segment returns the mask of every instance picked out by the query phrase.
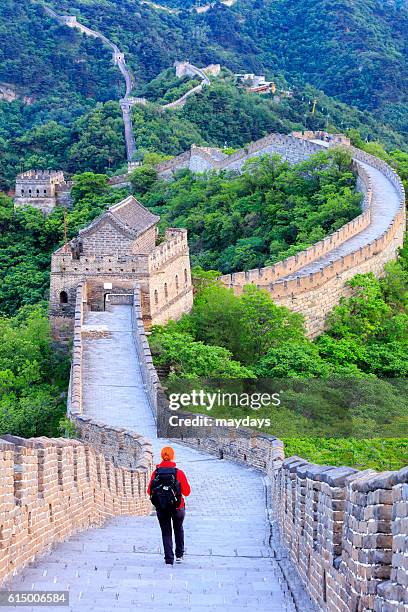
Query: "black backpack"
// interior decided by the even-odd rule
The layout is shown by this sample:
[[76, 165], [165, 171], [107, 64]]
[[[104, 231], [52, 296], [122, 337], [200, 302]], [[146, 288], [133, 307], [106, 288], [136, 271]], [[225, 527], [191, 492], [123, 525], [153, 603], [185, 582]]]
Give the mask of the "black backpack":
[[169, 467], [157, 467], [155, 471], [155, 476], [152, 482], [150, 492], [150, 498], [152, 503], [158, 510], [169, 511], [176, 509], [180, 505], [181, 499], [181, 489], [179, 481], [177, 479], [177, 468]]

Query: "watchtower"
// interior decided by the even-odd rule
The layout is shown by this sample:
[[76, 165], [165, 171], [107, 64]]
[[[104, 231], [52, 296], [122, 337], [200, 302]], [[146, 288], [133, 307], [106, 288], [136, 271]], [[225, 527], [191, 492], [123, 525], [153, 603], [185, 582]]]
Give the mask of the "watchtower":
[[16, 178], [16, 185], [14, 203], [15, 207], [26, 206], [31, 206], [40, 210], [45, 214], [49, 213], [55, 208], [60, 192], [66, 192], [68, 187], [62, 171], [36, 170], [30, 170], [20, 174]]
[[140, 285], [142, 313], [145, 324], [162, 324], [171, 319], [176, 319], [191, 309], [193, 299], [187, 233], [184, 229], [167, 229], [163, 241], [157, 244], [159, 217], [153, 214], [133, 197], [133, 195], [111, 207], [87, 227], [80, 231], [78, 236], [68, 244], [57, 250], [52, 256], [50, 296], [50, 316], [55, 337], [63, 339], [72, 326], [75, 312], [77, 286], [82, 281], [87, 280], [88, 307], [99, 312], [105, 309], [108, 294], [133, 293], [135, 284]]

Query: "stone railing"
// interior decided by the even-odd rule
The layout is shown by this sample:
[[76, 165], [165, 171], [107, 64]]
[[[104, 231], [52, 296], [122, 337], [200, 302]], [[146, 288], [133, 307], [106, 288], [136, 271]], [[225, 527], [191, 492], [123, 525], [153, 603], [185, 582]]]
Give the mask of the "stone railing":
[[159, 377], [153, 364], [153, 361], [143, 322], [140, 293], [140, 288], [135, 286], [133, 298], [132, 319], [132, 329], [135, 346], [141, 370], [144, 387], [155, 420], [157, 420], [157, 410], [158, 394], [160, 387]]
[[[381, 612], [406, 609], [408, 577], [408, 467], [399, 471], [378, 473], [373, 470], [358, 471], [352, 468], [316, 465], [298, 457], [285, 458], [283, 442], [271, 436], [244, 429], [218, 428], [216, 435], [211, 428], [198, 427], [197, 437], [177, 438], [178, 441], [210, 453], [221, 459], [236, 461], [263, 471], [268, 477], [268, 505], [271, 523], [271, 542], [282, 569], [292, 587], [292, 595], [297, 599], [296, 580], [300, 579], [313, 601], [324, 610], [330, 612], [355, 612], [366, 610]], [[172, 428], [168, 426], [169, 417], [174, 415], [161, 388], [157, 392], [159, 431], [162, 436], [172, 438]], [[302, 609], [302, 602], [297, 600], [298, 609]], [[297, 571], [293, 579], [293, 566]]]
[[159, 176], [160, 176], [167, 172], [175, 169], [179, 169], [183, 167], [188, 167], [188, 163], [191, 155], [191, 151], [189, 150], [169, 160], [164, 161], [159, 163], [156, 167]]
[[[0, 440], [0, 470], [1, 474], [0, 491], [0, 583], [4, 582], [38, 555], [78, 531], [101, 524], [111, 516], [132, 514], [145, 515], [150, 513], [151, 506], [146, 489], [151, 470], [151, 461], [134, 460], [132, 467], [119, 467], [115, 462], [107, 460], [103, 454], [89, 445], [76, 440], [39, 438], [27, 439], [4, 435]], [[152, 452], [146, 448], [146, 456]]]
[[[281, 278], [297, 272], [307, 265], [314, 262], [369, 226], [371, 218], [372, 187], [370, 178], [362, 165], [357, 163], [355, 166], [363, 186], [364, 198], [362, 206], [363, 212], [357, 217], [340, 228], [335, 232], [306, 249], [273, 265], [225, 275], [220, 277], [221, 282], [229, 287], [240, 286], [252, 283], [262, 286], [267, 286], [269, 290], [274, 290], [273, 284]], [[308, 287], [310, 286], [310, 275], [307, 279]], [[321, 277], [320, 270], [317, 277]], [[277, 291], [282, 291], [280, 286]]]

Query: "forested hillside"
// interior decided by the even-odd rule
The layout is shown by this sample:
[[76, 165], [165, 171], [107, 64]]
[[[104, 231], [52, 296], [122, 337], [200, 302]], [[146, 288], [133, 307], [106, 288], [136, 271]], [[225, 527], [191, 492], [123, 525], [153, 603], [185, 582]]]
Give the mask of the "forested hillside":
[[[286, 44], [280, 35], [279, 16], [285, 8], [283, 0], [272, 3], [257, 2], [247, 6], [245, 0], [240, 0], [231, 8], [219, 4], [199, 16], [194, 10], [171, 14], [156, 10], [136, 0], [86, 0], [63, 1], [52, 3], [59, 13], [77, 13], [82, 21], [106, 34], [124, 50], [136, 80], [135, 94], [146, 95], [153, 106], [133, 108], [133, 123], [140, 157], [148, 150], [175, 156], [194, 143], [218, 146], [239, 147], [272, 131], [285, 133], [300, 129], [358, 130], [364, 139], [382, 141], [389, 150], [407, 148], [403, 124], [391, 118], [391, 98], [387, 98], [388, 118], [398, 129], [378, 119], [382, 102], [371, 95], [372, 74], [362, 69], [359, 77], [349, 75], [342, 95], [342, 64], [336, 65], [337, 73], [319, 69], [320, 81], [306, 71], [311, 60], [303, 46], [309, 44], [315, 53], [322, 51], [322, 58], [314, 60], [319, 67], [330, 60], [331, 50], [320, 45], [319, 38], [334, 36], [335, 27], [323, 28], [308, 26], [301, 44]], [[117, 101], [123, 92], [122, 76], [112, 63], [110, 51], [100, 42], [60, 25], [46, 15], [41, 5], [27, 0], [5, 0], [0, 7], [0, 86], [12, 92], [16, 100], [0, 100], [0, 188], [8, 191], [21, 168], [61, 168], [69, 175], [79, 171], [113, 172], [124, 164], [126, 157], [120, 108]], [[172, 67], [174, 60], [187, 58], [201, 66], [213, 61], [223, 65], [222, 75], [200, 94], [190, 98], [183, 109], [161, 113], [158, 105], [173, 100], [196, 83], [193, 79], [176, 79]], [[262, 70], [282, 88], [292, 87], [293, 98], [261, 97], [238, 90], [229, 66], [233, 70]], [[292, 17], [286, 24], [288, 41], [295, 23], [306, 26], [306, 13], [295, 20], [298, 1], [286, 9]], [[370, 106], [372, 112], [358, 110], [326, 95], [307, 81], [312, 81], [329, 92], [363, 107]], [[401, 40], [389, 30], [387, 48], [397, 65], [401, 55], [394, 48]], [[394, 29], [405, 22], [405, 7], [401, 5], [399, 11], [391, 5]], [[404, 72], [390, 66], [386, 72], [399, 81], [399, 97], [403, 96]], [[367, 101], [351, 93], [350, 84], [360, 89], [363, 74]], [[296, 66], [306, 66], [302, 79], [295, 70]], [[386, 35], [377, 18], [378, 36]], [[378, 83], [377, 88], [385, 97], [387, 90]], [[305, 11], [311, 12], [315, 4], [307, 3]], [[285, 45], [286, 51], [279, 52], [279, 45]], [[285, 60], [289, 66], [284, 70], [281, 63]], [[288, 61], [290, 53], [299, 55]], [[328, 81], [331, 73], [331, 90]]]
[[[58, 24], [47, 16], [41, 6], [27, 0], [3, 0], [0, 4], [0, 83], [9, 85], [16, 93], [18, 100], [28, 98], [26, 104], [16, 102], [11, 104], [9, 119], [14, 115], [17, 120], [2, 121], [0, 136], [19, 136], [23, 129], [41, 121], [54, 120], [67, 124], [94, 105], [96, 101], [105, 101], [118, 97], [118, 93], [123, 86], [120, 76], [111, 61], [111, 54], [99, 41], [79, 36], [73, 31]], [[7, 114], [7, 106], [2, 102], [2, 112]]]
[[[307, 0], [238, 0], [231, 8], [217, 3], [205, 13], [198, 14], [194, 11], [182, 11], [178, 14], [171, 14], [140, 4], [138, 0], [87, 0], [63, 0], [52, 3], [55, 7], [66, 10], [78, 9], [89, 22], [99, 26], [129, 52], [132, 65], [142, 80], [150, 79], [182, 56], [199, 63], [219, 62], [235, 71], [260, 72], [277, 79], [284, 76], [291, 86], [310, 84], [347, 103], [375, 112], [378, 117], [391, 124], [401, 132], [408, 133], [407, 105], [408, 74], [406, 33], [408, 29], [408, 6], [406, 0]], [[163, 0], [162, 4], [189, 8], [192, 4], [183, 0]]]

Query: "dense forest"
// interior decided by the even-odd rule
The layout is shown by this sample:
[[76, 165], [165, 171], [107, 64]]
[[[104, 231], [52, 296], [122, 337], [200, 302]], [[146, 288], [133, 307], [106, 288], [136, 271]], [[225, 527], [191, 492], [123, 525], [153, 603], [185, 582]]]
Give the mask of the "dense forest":
[[[284, 79], [292, 86], [303, 86], [309, 83], [348, 104], [373, 111], [380, 120], [390, 123], [395, 129], [407, 135], [407, 104], [408, 78], [406, 36], [408, 25], [408, 8], [405, 0], [365, 0], [357, 3], [352, 0], [333, 1], [311, 0], [306, 3], [299, 0], [238, 0], [232, 8], [217, 3], [205, 13], [198, 14], [194, 11], [182, 11], [177, 14], [156, 10], [135, 0], [87, 0], [60, 0], [51, 3], [58, 9], [77, 12], [90, 23], [97, 25], [128, 52], [135, 72], [142, 81], [149, 80], [178, 59], [188, 58], [200, 65], [220, 63], [236, 72], [264, 73], [278, 81]], [[183, 0], [164, 0], [163, 5], [176, 5], [189, 8], [191, 3]]]
[[170, 227], [185, 227], [188, 231], [192, 263], [208, 269], [216, 269], [226, 273], [269, 265], [305, 249], [334, 231], [358, 215], [361, 209], [361, 194], [355, 192], [356, 179], [351, 170], [351, 155], [340, 151], [318, 153], [306, 161], [292, 167], [277, 156], [273, 157], [266, 156], [249, 161], [243, 174], [237, 176], [232, 173], [225, 172], [218, 174], [194, 175], [187, 171], [179, 172], [175, 181], [160, 181], [144, 166], [134, 172], [132, 179], [135, 194]]

